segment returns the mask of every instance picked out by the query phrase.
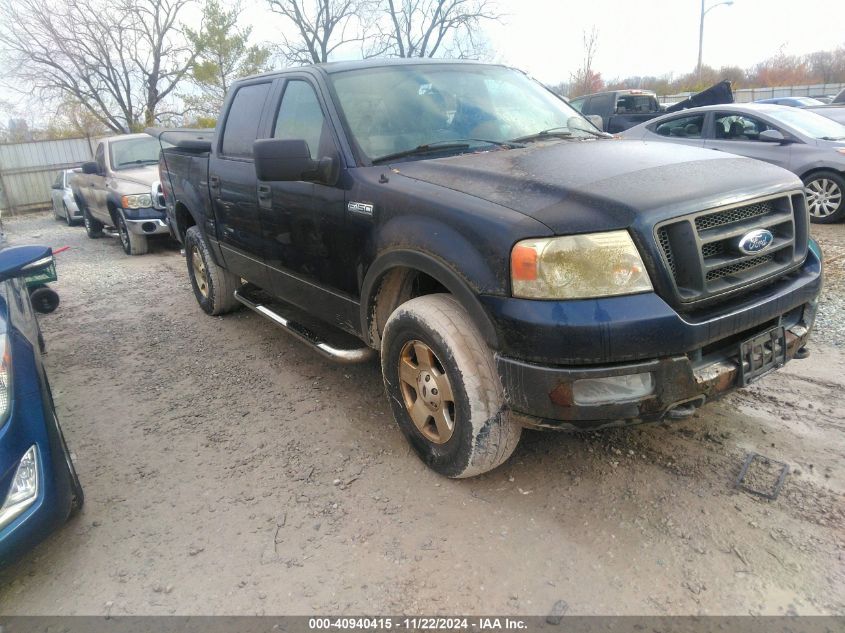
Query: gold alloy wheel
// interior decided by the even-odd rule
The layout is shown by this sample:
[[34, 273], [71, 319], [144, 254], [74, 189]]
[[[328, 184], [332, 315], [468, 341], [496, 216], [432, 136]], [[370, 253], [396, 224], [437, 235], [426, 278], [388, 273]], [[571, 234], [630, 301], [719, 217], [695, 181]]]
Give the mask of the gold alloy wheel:
[[455, 428], [456, 410], [452, 388], [443, 366], [429, 346], [419, 340], [413, 340], [406, 343], [402, 348], [399, 359], [399, 371], [400, 387], [406, 408], [414, 424], [426, 439], [436, 444], [446, 443], [452, 436]]
[[208, 298], [208, 285], [205, 264], [198, 249], [195, 245], [191, 250], [192, 264], [195, 281], [200, 293], [204, 298]]

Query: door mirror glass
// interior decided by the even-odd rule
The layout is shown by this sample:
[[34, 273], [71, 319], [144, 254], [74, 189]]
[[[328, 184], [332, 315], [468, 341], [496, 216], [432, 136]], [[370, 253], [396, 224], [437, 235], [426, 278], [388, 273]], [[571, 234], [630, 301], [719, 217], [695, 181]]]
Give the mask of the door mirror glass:
[[315, 160], [311, 158], [311, 151], [306, 141], [301, 139], [260, 139], [255, 141], [253, 146], [254, 162], [257, 179], [263, 181], [309, 181], [332, 185], [337, 182], [337, 159], [328, 157]]
[[91, 161], [82, 164], [81, 169], [83, 174], [91, 175], [95, 175], [99, 174], [99, 168], [97, 162]]

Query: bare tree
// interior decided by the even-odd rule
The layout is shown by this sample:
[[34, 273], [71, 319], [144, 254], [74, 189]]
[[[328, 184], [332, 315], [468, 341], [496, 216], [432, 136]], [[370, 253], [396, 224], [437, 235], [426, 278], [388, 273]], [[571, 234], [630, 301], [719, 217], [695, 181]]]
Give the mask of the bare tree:
[[398, 57], [434, 57], [438, 55], [462, 58], [478, 57], [486, 52], [484, 44], [479, 35], [481, 22], [500, 19], [502, 15], [492, 0], [383, 0], [383, 7], [391, 26], [381, 34], [387, 44], [387, 49]]
[[598, 46], [598, 33], [597, 29], [594, 25], [589, 32], [585, 30], [582, 35], [583, 41], [583, 54], [582, 65], [575, 72], [570, 75], [570, 97], [574, 97], [599, 91], [603, 88], [603, 83], [600, 73], [593, 71], [593, 64]]
[[161, 115], [160, 108], [189, 70], [194, 56], [187, 46], [179, 21], [179, 14], [190, 0], [120, 0], [116, 2], [101, 0], [0, 0], [0, 41], [8, 84], [20, 92], [28, 92], [45, 101], [71, 101], [77, 103], [112, 131], [119, 132], [151, 124]]
[[371, 0], [268, 0], [270, 9], [284, 18], [286, 22], [295, 28], [296, 34], [293, 38], [282, 34], [281, 52], [288, 62], [293, 63], [306, 64], [327, 62], [332, 53], [344, 45], [364, 41], [363, 24], [372, 4]]

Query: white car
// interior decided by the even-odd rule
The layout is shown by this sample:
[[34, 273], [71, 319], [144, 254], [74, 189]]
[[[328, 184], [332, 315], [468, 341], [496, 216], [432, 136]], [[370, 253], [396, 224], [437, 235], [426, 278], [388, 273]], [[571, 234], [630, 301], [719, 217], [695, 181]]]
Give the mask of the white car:
[[71, 174], [79, 170], [68, 169], [60, 171], [52, 185], [51, 192], [51, 196], [53, 213], [56, 219], [64, 219], [69, 226], [73, 226], [83, 219], [82, 211], [77, 204], [74, 198], [69, 182]]

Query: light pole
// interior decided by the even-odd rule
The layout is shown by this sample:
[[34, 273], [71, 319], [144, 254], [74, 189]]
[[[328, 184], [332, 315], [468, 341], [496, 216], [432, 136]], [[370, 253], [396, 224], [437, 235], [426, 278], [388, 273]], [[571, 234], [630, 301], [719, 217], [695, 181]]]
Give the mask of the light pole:
[[701, 0], [700, 25], [697, 71], [699, 83], [701, 80], [702, 60], [703, 44], [704, 20], [707, 13], [714, 8], [718, 6], [725, 5], [729, 6], [733, 4], [733, 0], [725, 0], [716, 3], [705, 9], [705, 0]]

